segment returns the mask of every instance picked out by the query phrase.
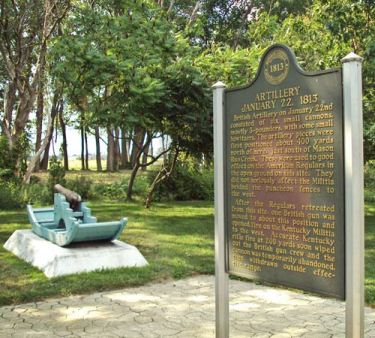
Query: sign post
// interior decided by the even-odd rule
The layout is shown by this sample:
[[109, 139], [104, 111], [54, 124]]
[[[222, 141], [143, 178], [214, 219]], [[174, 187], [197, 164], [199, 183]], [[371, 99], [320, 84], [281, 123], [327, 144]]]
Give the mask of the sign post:
[[345, 164], [345, 187], [346, 201], [345, 205], [346, 231], [346, 338], [359, 338], [364, 336], [364, 217], [363, 184], [363, 141], [362, 137], [363, 133], [362, 128], [362, 75], [361, 68], [363, 59], [354, 53], [350, 53], [346, 57], [342, 59], [343, 65], [344, 116]]
[[215, 292], [216, 326], [216, 338], [229, 338], [229, 288], [228, 290], [229, 279], [225, 269], [225, 252], [226, 248], [225, 241], [224, 208], [224, 148], [223, 144], [224, 140], [223, 132], [224, 132], [223, 122], [224, 104], [223, 100], [225, 84], [221, 82], [217, 82], [213, 87], [214, 135], [214, 167], [215, 179], [214, 183], [215, 189]]

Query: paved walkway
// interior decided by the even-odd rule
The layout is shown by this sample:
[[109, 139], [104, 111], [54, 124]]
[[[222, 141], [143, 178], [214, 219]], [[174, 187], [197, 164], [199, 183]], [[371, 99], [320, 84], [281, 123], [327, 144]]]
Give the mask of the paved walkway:
[[[94, 337], [106, 338], [116, 337], [139, 338], [167, 337], [196, 338], [214, 337], [214, 276], [199, 276], [179, 281], [149, 285], [141, 287], [51, 300], [40, 302], [0, 308], [0, 337], [18, 337], [22, 338], [33, 337]], [[266, 287], [238, 281], [230, 281], [230, 337], [243, 338], [255, 337], [264, 338], [309, 337], [313, 338], [328, 337], [344, 337], [344, 303], [335, 300], [309, 296], [299, 293]], [[375, 311], [366, 307], [366, 337], [375, 337]]]

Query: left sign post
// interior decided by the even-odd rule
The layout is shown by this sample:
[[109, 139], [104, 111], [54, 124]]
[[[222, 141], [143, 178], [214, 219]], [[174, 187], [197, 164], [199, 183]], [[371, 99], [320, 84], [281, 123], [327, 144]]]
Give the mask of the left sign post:
[[214, 152], [215, 192], [215, 294], [216, 338], [229, 338], [229, 278], [225, 268], [225, 235], [224, 192], [224, 138], [223, 118], [224, 110], [224, 94], [225, 84], [221, 82], [216, 82], [213, 87], [213, 106], [214, 128]]

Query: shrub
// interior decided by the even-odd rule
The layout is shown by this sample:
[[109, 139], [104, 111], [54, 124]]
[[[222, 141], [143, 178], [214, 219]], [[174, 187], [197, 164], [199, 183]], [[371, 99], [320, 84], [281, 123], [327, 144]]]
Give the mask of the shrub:
[[[98, 183], [93, 186], [92, 193], [92, 198], [100, 198], [105, 197], [114, 200], [126, 200], [127, 196], [126, 196], [129, 183], [129, 177], [127, 177], [119, 182], [107, 183]], [[148, 175], [138, 175], [136, 178], [135, 183], [133, 187], [133, 194], [136, 196], [145, 197], [149, 186], [149, 182]]]
[[26, 204], [34, 204], [45, 205], [51, 203], [51, 194], [49, 189], [47, 185], [42, 183], [31, 183], [28, 185], [22, 185], [20, 181], [14, 179], [12, 180], [0, 180], [0, 209], [7, 209], [22, 208], [26, 206]]
[[0, 168], [0, 178], [1, 180], [5, 180], [12, 179], [14, 176], [13, 170], [6, 168]]
[[94, 198], [102, 198], [104, 197], [109, 198], [115, 200], [124, 200], [126, 197], [126, 191], [121, 183], [122, 182], [114, 182], [112, 183], [99, 183], [94, 185]]
[[372, 203], [374, 203], [375, 201], [375, 192], [366, 190], [364, 192], [364, 198], [365, 202]]
[[[149, 172], [146, 174], [138, 175], [136, 178], [135, 183], [133, 187], [133, 194], [142, 198], [144, 198], [146, 195], [148, 191], [149, 187], [149, 177], [150, 173]], [[128, 187], [129, 182], [129, 178], [122, 180], [123, 185], [126, 187], [126, 192]]]
[[24, 202], [22, 196], [21, 186], [18, 182], [14, 181], [9, 181], [1, 180], [0, 183], [0, 208], [4, 210], [9, 209], [18, 208], [24, 206]]
[[55, 156], [52, 156], [49, 162], [49, 174], [47, 183], [50, 193], [50, 200], [53, 201], [54, 187], [56, 184], [60, 184], [64, 186], [66, 184], [65, 177], [65, 170], [63, 166], [61, 161]]
[[93, 182], [92, 180], [84, 176], [78, 176], [73, 179], [66, 180], [66, 185], [65, 183], [66, 188], [67, 188], [75, 192], [80, 195], [82, 199], [87, 200], [91, 195], [92, 188]]
[[[176, 165], [175, 169], [171, 176], [158, 185], [154, 193], [154, 200], [158, 201], [163, 200], [213, 200], [214, 196], [214, 183], [213, 170], [209, 168], [201, 169], [196, 166], [192, 166], [188, 164], [182, 164], [178, 162]], [[152, 182], [157, 174], [156, 172], [152, 175], [150, 175], [150, 182]]]
[[375, 161], [371, 160], [367, 162], [364, 167], [364, 183], [366, 188], [370, 190], [375, 190]]
[[22, 199], [23, 205], [28, 204], [35, 204], [44, 205], [51, 204], [51, 193], [49, 188], [46, 184], [40, 183], [31, 183], [28, 185], [23, 187], [22, 190]]

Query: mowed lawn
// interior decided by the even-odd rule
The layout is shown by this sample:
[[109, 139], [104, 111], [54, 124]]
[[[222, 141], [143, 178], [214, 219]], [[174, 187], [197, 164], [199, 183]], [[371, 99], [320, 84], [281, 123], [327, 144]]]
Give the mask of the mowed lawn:
[[[125, 216], [129, 219], [128, 225], [120, 239], [138, 247], [150, 264], [143, 268], [128, 268], [95, 272], [56, 278], [47, 279], [44, 274], [0, 247], [0, 305], [13, 304], [41, 300], [48, 297], [64, 296], [140, 285], [145, 283], [189, 276], [196, 274], [214, 274], [214, 224], [213, 207], [211, 202], [195, 202], [155, 203], [151, 209], [145, 209], [141, 203], [119, 203], [107, 201], [90, 203], [94, 215], [98, 216], [98, 221], [115, 220]], [[366, 204], [366, 276], [365, 280], [366, 296], [367, 305], [375, 306], [375, 203]], [[25, 211], [21, 210], [0, 211], [0, 241], [2, 245], [16, 229], [30, 228]]]
[[375, 203], [366, 203], [365, 212], [366, 217], [365, 218], [365, 285], [366, 299], [366, 303], [374, 307], [375, 305]]
[[95, 216], [101, 221], [117, 220], [124, 216], [128, 218], [128, 224], [120, 239], [137, 247], [149, 262], [149, 266], [142, 268], [125, 268], [113, 270], [101, 271], [48, 279], [40, 271], [14, 256], [3, 248], [3, 244], [16, 229], [30, 228], [25, 210], [8, 211], [0, 211], [0, 305], [11, 304], [34, 301], [53, 296], [63, 296], [139, 285], [154, 281], [160, 281], [173, 278], [181, 278], [197, 274], [214, 274], [214, 220], [212, 202], [187, 202], [162, 204], [157, 202], [149, 209], [145, 209], [141, 203], [119, 203], [108, 201], [89, 203]]

